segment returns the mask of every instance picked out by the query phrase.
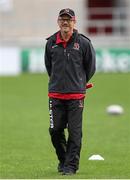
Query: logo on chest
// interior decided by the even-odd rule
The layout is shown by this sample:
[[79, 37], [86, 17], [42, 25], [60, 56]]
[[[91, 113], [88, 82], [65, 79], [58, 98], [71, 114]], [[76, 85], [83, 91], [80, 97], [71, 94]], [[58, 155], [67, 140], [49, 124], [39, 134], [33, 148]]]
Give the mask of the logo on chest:
[[80, 46], [79, 47], [79, 43], [74, 43], [73, 49], [78, 50], [79, 50]]
[[56, 44], [52, 46], [52, 49], [56, 48], [58, 45]]

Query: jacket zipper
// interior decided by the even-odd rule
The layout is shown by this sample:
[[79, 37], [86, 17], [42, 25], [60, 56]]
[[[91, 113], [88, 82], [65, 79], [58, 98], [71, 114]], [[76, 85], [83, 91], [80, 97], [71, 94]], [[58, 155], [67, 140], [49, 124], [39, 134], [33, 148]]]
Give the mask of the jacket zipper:
[[70, 53], [68, 53], [67, 55], [68, 57], [68, 61], [69, 59]]
[[[63, 89], [65, 89], [66, 88], [65, 83], [65, 74], [66, 62], [65, 63], [66, 59], [65, 57], [64, 61], [64, 65], [63, 76], [64, 77], [63, 82]], [[66, 48], [64, 48], [64, 55], [66, 58]]]

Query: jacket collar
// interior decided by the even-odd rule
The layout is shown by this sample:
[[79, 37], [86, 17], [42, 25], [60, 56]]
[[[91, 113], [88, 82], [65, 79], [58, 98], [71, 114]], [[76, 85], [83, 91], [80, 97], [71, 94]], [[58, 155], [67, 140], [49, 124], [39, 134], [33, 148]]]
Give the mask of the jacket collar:
[[[45, 39], [47, 40], [52, 39], [52, 41], [56, 42], [58, 32], [59, 33], [61, 32], [59, 31], [58, 31], [51, 36]], [[75, 28], [72, 36], [72, 41], [76, 38], [77, 40], [78, 32]]]
[[72, 36], [70, 36], [69, 40], [67, 42], [61, 38], [61, 35], [60, 30], [56, 35], [56, 44], [65, 43], [66, 43], [70, 40]]

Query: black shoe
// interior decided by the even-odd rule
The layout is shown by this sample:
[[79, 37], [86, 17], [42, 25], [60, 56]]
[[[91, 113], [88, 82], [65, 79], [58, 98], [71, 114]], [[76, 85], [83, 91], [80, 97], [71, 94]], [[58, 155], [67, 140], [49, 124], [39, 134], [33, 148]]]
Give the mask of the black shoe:
[[57, 168], [59, 173], [62, 173], [64, 168], [64, 163], [59, 162], [61, 163], [58, 164], [58, 168]]
[[63, 171], [62, 175], [72, 175], [76, 174], [76, 171], [72, 169], [66, 168], [64, 168]]

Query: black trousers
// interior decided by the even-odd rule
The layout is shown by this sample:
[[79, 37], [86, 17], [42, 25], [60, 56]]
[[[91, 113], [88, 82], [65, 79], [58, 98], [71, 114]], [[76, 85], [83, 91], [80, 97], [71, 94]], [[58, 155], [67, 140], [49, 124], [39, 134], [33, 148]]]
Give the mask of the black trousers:
[[[59, 161], [64, 164], [65, 167], [72, 169], [76, 171], [79, 167], [80, 152], [81, 148], [82, 130], [82, 116], [84, 104], [84, 100], [63, 100], [51, 98], [49, 100], [50, 121], [50, 126], [49, 131], [51, 136], [51, 140], [54, 147]], [[66, 139], [64, 129], [67, 128], [68, 130], [68, 136]]]

